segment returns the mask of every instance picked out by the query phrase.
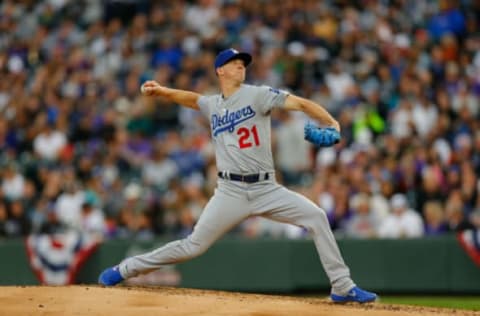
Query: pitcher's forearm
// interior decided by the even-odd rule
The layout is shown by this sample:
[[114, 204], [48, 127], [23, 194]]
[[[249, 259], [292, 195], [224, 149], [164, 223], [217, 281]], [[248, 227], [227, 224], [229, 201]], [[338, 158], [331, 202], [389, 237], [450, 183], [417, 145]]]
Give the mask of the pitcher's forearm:
[[148, 81], [142, 85], [141, 90], [142, 94], [146, 96], [158, 96], [163, 97], [175, 103], [198, 110], [199, 109], [198, 102], [197, 104], [200, 94], [193, 92], [184, 90], [168, 88], [160, 85], [155, 81]]
[[308, 115], [310, 117], [316, 120], [322, 124], [335, 127], [336, 129], [340, 131], [340, 126], [336, 119], [331, 116], [322, 106], [315, 103], [307, 100], [301, 107], [304, 113]]
[[197, 102], [200, 95], [194, 92], [184, 90], [168, 88], [166, 87], [161, 87], [161, 89], [156, 90], [156, 95], [167, 98], [171, 101], [191, 108], [198, 109], [198, 105]]

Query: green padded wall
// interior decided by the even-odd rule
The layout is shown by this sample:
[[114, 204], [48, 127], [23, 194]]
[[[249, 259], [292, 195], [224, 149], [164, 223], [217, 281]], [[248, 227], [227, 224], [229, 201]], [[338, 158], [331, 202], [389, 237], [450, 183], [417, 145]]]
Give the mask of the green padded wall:
[[[480, 293], [480, 267], [476, 266], [460, 247], [454, 236], [409, 240], [362, 240], [340, 239], [338, 243], [342, 253], [351, 270], [352, 277], [360, 286], [382, 293]], [[216, 243], [203, 255], [190, 261], [174, 266], [181, 276], [180, 286], [197, 288], [260, 292], [290, 292], [302, 290], [329, 291], [329, 283], [311, 240], [236, 239], [226, 238]], [[163, 245], [167, 240], [161, 239], [150, 242], [108, 241], [103, 243], [84, 265], [77, 278], [77, 283], [96, 283], [98, 275], [105, 267], [116, 264], [125, 257], [142, 253]], [[24, 243], [18, 240], [0, 241], [1, 266], [0, 285], [14, 285], [39, 284], [28, 265]]]

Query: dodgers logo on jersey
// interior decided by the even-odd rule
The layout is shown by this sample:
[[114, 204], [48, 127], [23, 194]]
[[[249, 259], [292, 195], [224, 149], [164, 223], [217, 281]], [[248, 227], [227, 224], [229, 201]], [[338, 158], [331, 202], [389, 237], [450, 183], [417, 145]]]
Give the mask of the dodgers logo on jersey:
[[229, 131], [230, 133], [234, 131], [236, 125], [249, 119], [254, 117], [257, 113], [252, 109], [251, 105], [249, 105], [236, 111], [230, 112], [227, 108], [226, 113], [222, 115], [212, 114], [211, 121], [212, 133], [215, 138], [219, 134], [225, 131]]

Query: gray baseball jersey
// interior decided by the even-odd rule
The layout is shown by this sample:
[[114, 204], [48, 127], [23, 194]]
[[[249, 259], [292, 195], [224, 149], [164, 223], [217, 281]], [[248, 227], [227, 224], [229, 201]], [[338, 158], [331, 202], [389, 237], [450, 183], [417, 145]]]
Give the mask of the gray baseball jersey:
[[[276, 221], [294, 224], [306, 228], [312, 236], [323, 266], [332, 285], [332, 293], [343, 295], [355, 286], [338, 248], [324, 211], [305, 197], [284, 187], [276, 182], [271, 148], [271, 130], [270, 111], [275, 107], [283, 107], [288, 94], [282, 91], [263, 86], [242, 85], [236, 92], [227, 98], [217, 95], [199, 97], [198, 104], [200, 109], [210, 120], [211, 132], [216, 154], [217, 168], [226, 177], [218, 179], [218, 186], [202, 213], [191, 235], [184, 239], [171, 242], [148, 253], [125, 259], [119, 265], [119, 271], [125, 279], [160, 268], [164, 265], [182, 262], [198, 256], [207, 250], [212, 244], [233, 227], [250, 216], [262, 216]], [[229, 174], [247, 175], [267, 173], [273, 175], [267, 179], [263, 178], [251, 183], [230, 180]]]
[[216, 154], [216, 160], [218, 171], [227, 170], [233, 173], [242, 174], [253, 174], [261, 171], [274, 172], [274, 168], [271, 147], [271, 127], [270, 112], [273, 107], [280, 107], [284, 105], [288, 93], [265, 86], [260, 87], [244, 84], [231, 96], [224, 98], [220, 95], [202, 96], [198, 103], [203, 114], [210, 118], [211, 132]]

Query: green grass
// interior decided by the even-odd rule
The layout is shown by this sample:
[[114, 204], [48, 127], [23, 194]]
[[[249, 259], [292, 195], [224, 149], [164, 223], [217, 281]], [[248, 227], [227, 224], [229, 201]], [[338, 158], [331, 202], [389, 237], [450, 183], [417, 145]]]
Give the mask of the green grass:
[[438, 307], [451, 308], [471, 310], [480, 310], [480, 296], [412, 296], [383, 296], [383, 294], [380, 298], [380, 303], [397, 304], [402, 304], [423, 306]]

